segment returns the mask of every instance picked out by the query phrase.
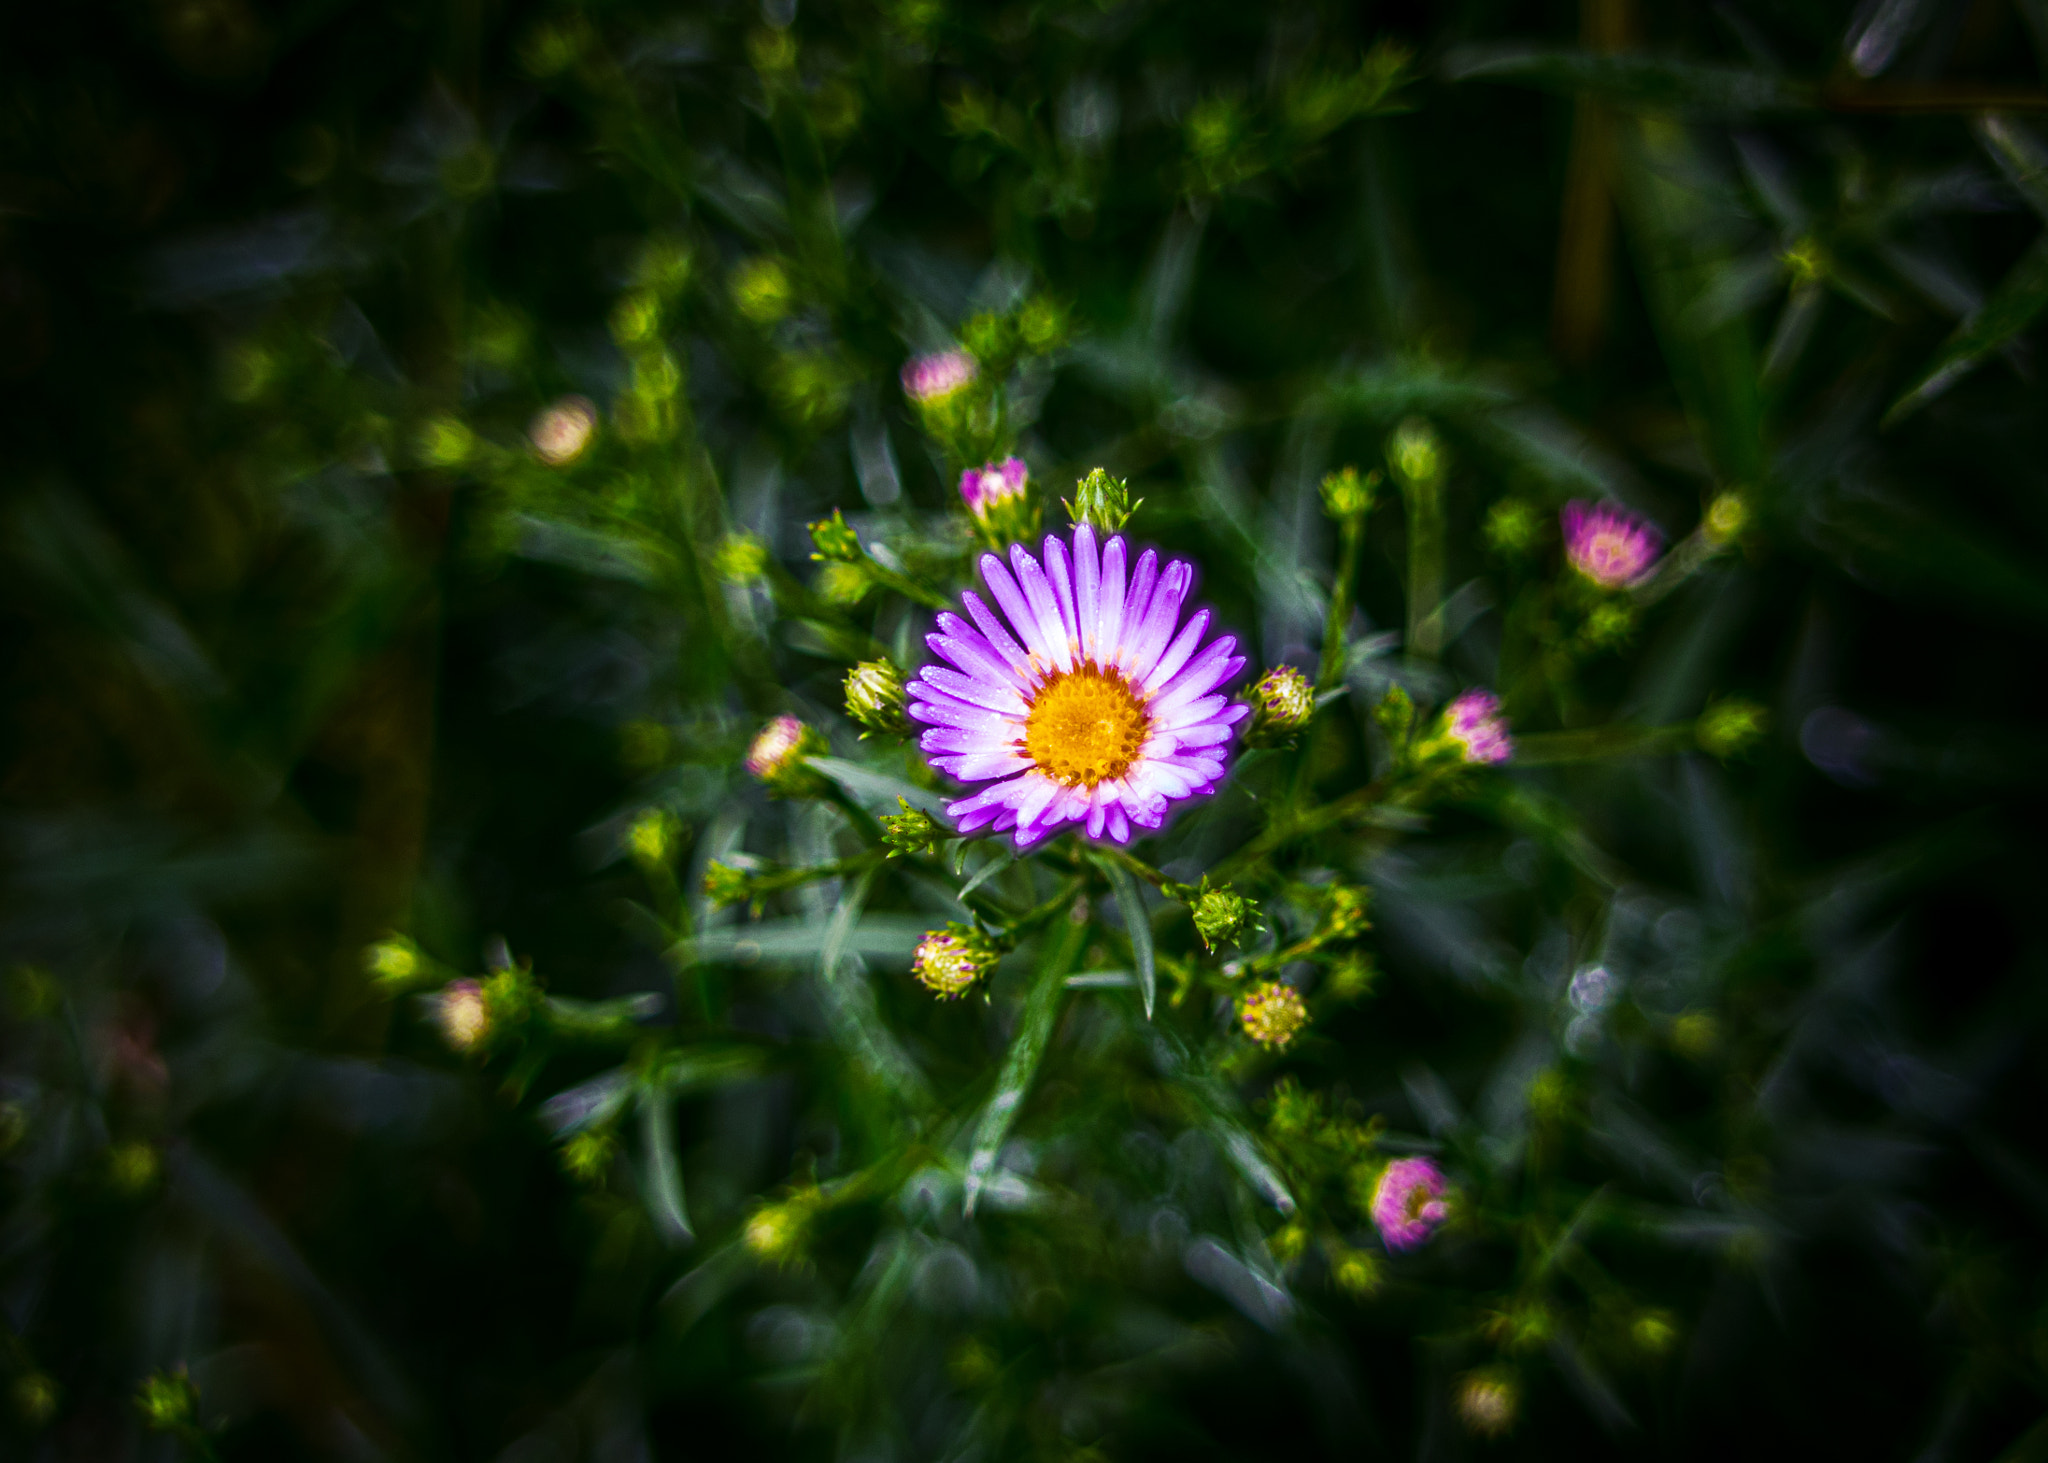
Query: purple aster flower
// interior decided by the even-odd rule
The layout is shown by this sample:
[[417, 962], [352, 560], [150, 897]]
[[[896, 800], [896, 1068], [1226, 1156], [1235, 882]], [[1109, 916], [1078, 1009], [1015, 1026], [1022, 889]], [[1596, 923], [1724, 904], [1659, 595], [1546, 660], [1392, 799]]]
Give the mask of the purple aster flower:
[[1089, 837], [1129, 842], [1133, 829], [1159, 829], [1174, 801], [1214, 792], [1224, 773], [1232, 731], [1250, 709], [1230, 702], [1219, 690], [1244, 664], [1230, 635], [1203, 642], [1211, 615], [1202, 609], [1181, 625], [1180, 613], [1194, 577], [1192, 565], [1144, 551], [1128, 569], [1126, 541], [1114, 535], [1098, 550], [1096, 532], [1084, 522], [1073, 529], [1070, 543], [1048, 535], [1042, 563], [1013, 543], [1007, 567], [994, 553], [981, 556], [980, 572], [1003, 617], [970, 590], [961, 596], [969, 619], [942, 612], [927, 643], [947, 664], [927, 664], [909, 687], [909, 716], [928, 725], [920, 743], [934, 766], [963, 782], [991, 784], [947, 806], [961, 833], [1013, 831], [1017, 848], [1026, 849], [1068, 823], [1084, 823]]
[[1485, 690], [1475, 688], [1465, 691], [1452, 701], [1445, 713], [1445, 735], [1459, 745], [1466, 763], [1491, 764], [1506, 761], [1512, 755], [1513, 743], [1497, 697]]
[[1447, 1187], [1443, 1173], [1432, 1159], [1417, 1156], [1393, 1160], [1382, 1173], [1374, 1192], [1371, 1205], [1372, 1218], [1389, 1250], [1411, 1249], [1426, 1241], [1448, 1216], [1448, 1207], [1443, 1197]]
[[978, 518], [986, 518], [998, 505], [1022, 497], [1028, 481], [1028, 468], [1021, 459], [1011, 456], [999, 464], [989, 464], [980, 469], [969, 468], [962, 473], [959, 490], [969, 510]]
[[974, 357], [963, 351], [953, 350], [936, 354], [913, 357], [902, 369], [901, 382], [906, 395], [919, 406], [934, 405], [950, 398], [971, 384], [979, 373]]
[[1567, 556], [1574, 568], [1596, 584], [1606, 588], [1624, 588], [1639, 582], [1651, 569], [1662, 549], [1663, 535], [1655, 526], [1626, 510], [1604, 503], [1591, 505], [1575, 500], [1563, 507], [1561, 519]]

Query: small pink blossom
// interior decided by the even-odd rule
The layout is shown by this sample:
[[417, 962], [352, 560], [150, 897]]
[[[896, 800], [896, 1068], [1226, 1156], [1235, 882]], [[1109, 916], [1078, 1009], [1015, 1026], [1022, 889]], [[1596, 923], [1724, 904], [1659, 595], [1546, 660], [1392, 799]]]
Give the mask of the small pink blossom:
[[1465, 761], [1474, 764], [1496, 764], [1507, 760], [1512, 754], [1513, 744], [1497, 697], [1486, 690], [1475, 688], [1466, 691], [1453, 700], [1446, 712], [1445, 734], [1460, 746]]
[[1424, 1243], [1448, 1217], [1448, 1206], [1443, 1197], [1448, 1186], [1442, 1172], [1432, 1159], [1417, 1156], [1394, 1160], [1384, 1169], [1375, 1189], [1371, 1206], [1372, 1218], [1389, 1250], [1408, 1250]]
[[1575, 569], [1596, 584], [1606, 588], [1623, 588], [1636, 584], [1649, 573], [1662, 549], [1663, 535], [1653, 524], [1612, 504], [1590, 504], [1575, 500], [1563, 507], [1561, 520], [1567, 557]]
[[989, 464], [979, 469], [969, 468], [962, 473], [959, 486], [962, 497], [969, 510], [978, 517], [985, 517], [999, 504], [1019, 498], [1024, 494], [1028, 480], [1028, 468], [1022, 460], [1013, 456], [997, 464]]
[[954, 396], [973, 382], [979, 373], [974, 357], [963, 351], [953, 350], [936, 354], [913, 357], [902, 369], [901, 380], [906, 396], [920, 406], [935, 405]]

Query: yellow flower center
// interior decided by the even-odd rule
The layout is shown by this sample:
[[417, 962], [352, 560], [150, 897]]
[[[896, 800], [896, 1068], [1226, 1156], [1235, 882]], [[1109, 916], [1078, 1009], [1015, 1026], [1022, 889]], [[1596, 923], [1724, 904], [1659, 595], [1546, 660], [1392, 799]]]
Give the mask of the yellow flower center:
[[1026, 721], [1023, 749], [1042, 772], [1064, 785], [1088, 787], [1123, 775], [1136, 759], [1149, 731], [1150, 716], [1128, 682], [1114, 669], [1102, 669], [1089, 660], [1072, 672], [1055, 672], [1038, 691]]

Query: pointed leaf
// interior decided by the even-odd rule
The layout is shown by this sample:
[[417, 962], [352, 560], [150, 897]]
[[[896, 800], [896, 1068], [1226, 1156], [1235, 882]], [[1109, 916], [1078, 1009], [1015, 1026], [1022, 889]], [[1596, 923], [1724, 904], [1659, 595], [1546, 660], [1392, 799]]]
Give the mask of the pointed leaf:
[[656, 1227], [671, 1244], [686, 1244], [694, 1238], [686, 1208], [670, 1096], [657, 1092], [644, 1092], [640, 1104], [644, 1191], [648, 1209]]
[[1647, 111], [1731, 117], [1814, 110], [1818, 99], [1813, 87], [1778, 76], [1734, 67], [1694, 64], [1638, 55], [1605, 55], [1576, 51], [1497, 47], [1461, 47], [1449, 53], [1442, 68], [1448, 80], [1513, 80], [1554, 91], [1590, 94], [1618, 106]]
[[989, 1184], [1000, 1149], [1014, 1123], [1052, 1033], [1065, 987], [1065, 975], [1084, 945], [1088, 924], [1058, 917], [1046, 934], [1041, 958], [993, 1094], [977, 1126], [965, 1178], [964, 1212], [971, 1217], [980, 1193]]
[[944, 820], [946, 798], [941, 794], [918, 787], [903, 779], [859, 763], [837, 758], [820, 756], [808, 759], [810, 765], [838, 785], [850, 796], [869, 808], [889, 813], [896, 812], [899, 798], [936, 819]]
[[1156, 960], [1150, 918], [1135, 877], [1121, 865], [1105, 857], [1096, 860], [1105, 873], [1117, 900], [1132, 947], [1134, 963], [1145, 1014], [1148, 1020], [1153, 1016], [1156, 988]]
[[930, 1092], [926, 1080], [885, 1024], [866, 976], [853, 957], [860, 913], [878, 870], [871, 865], [844, 891], [824, 933], [818, 964], [819, 987], [834, 1038], [863, 1073], [908, 1106], [921, 1107], [929, 1102]]
[[1940, 394], [1992, 353], [2028, 327], [2048, 306], [2048, 234], [2037, 240], [1979, 310], [1950, 337], [1925, 375], [1895, 403], [1886, 416], [1884, 426], [1891, 426]]
[[963, 901], [986, 881], [1012, 866], [1018, 860], [1014, 850], [1005, 849], [994, 857], [958, 890], [956, 898]]

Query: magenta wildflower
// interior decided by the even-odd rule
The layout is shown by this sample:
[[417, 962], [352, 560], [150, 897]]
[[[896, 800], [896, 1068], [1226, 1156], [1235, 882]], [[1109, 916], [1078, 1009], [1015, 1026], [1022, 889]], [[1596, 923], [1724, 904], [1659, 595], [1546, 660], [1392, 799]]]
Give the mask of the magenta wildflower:
[[1445, 735], [1458, 745], [1466, 763], [1493, 764], [1507, 760], [1512, 754], [1513, 744], [1497, 697], [1486, 690], [1475, 688], [1466, 691], [1452, 701], [1445, 713]]
[[1011, 456], [999, 464], [989, 464], [980, 469], [970, 468], [963, 472], [960, 482], [960, 492], [969, 510], [978, 518], [986, 518], [998, 505], [1019, 498], [1024, 494], [1028, 480], [1028, 468], [1021, 459]]
[[1389, 1250], [1411, 1249], [1426, 1241], [1448, 1216], [1448, 1206], [1443, 1197], [1447, 1188], [1445, 1177], [1433, 1159], [1417, 1156], [1393, 1160], [1382, 1173], [1374, 1191], [1371, 1207], [1373, 1221]]
[[978, 367], [973, 357], [963, 351], [953, 350], [935, 354], [914, 357], [902, 368], [901, 381], [906, 396], [920, 406], [936, 405], [953, 397], [973, 382], [978, 374]]
[[1602, 588], [1624, 588], [1639, 582], [1651, 570], [1663, 546], [1663, 535], [1654, 525], [1622, 508], [1604, 503], [1591, 505], [1575, 499], [1563, 508], [1561, 518], [1567, 556], [1574, 568]]
[[1008, 566], [993, 553], [981, 556], [980, 575], [1008, 623], [971, 590], [961, 596], [969, 619], [942, 612], [927, 643], [948, 664], [927, 664], [909, 687], [909, 716], [928, 725], [920, 744], [934, 766], [963, 782], [991, 784], [947, 806], [961, 833], [1013, 831], [1018, 849], [1028, 848], [1068, 823], [1083, 823], [1089, 837], [1129, 842], [1133, 830], [1162, 826], [1172, 802], [1213, 792], [1223, 776], [1233, 729], [1250, 711], [1229, 701], [1219, 690], [1244, 664], [1230, 635], [1204, 642], [1210, 612], [1198, 611], [1182, 627], [1179, 616], [1195, 575], [1191, 565], [1143, 551], [1127, 574], [1127, 545], [1116, 535], [1098, 550], [1096, 532], [1084, 522], [1072, 530], [1071, 545], [1054, 535], [1043, 540], [1043, 565], [1019, 544], [1010, 545]]

